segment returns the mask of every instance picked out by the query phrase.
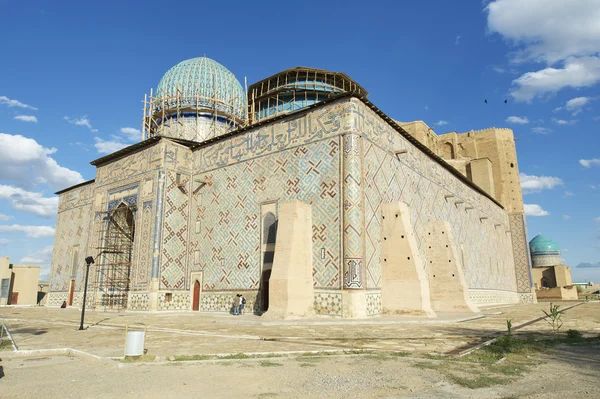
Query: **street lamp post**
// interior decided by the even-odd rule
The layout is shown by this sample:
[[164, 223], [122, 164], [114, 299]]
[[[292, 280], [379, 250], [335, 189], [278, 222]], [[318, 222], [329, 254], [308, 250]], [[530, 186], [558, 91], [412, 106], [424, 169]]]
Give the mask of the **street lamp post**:
[[92, 256], [89, 256], [85, 258], [86, 266], [86, 272], [84, 290], [83, 302], [82, 309], [81, 320], [79, 330], [84, 330], [84, 320], [86, 301], [89, 272], [90, 264], [94, 264], [94, 260]]

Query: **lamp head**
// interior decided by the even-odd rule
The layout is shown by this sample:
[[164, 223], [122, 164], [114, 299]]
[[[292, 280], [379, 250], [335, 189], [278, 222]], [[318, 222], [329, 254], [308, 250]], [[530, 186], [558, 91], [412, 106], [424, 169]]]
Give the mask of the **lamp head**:
[[85, 258], [85, 261], [88, 266], [95, 263], [93, 257], [91, 256], [89, 256]]

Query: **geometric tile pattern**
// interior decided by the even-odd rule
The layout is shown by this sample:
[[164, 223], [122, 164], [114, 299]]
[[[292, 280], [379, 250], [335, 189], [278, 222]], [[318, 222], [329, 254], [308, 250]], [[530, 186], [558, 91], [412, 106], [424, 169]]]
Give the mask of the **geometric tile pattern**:
[[533, 293], [519, 293], [519, 299], [520, 303], [537, 303], [537, 299], [535, 294]]
[[185, 188], [190, 179], [188, 175], [181, 174], [179, 184], [176, 180], [176, 173], [169, 170], [166, 174], [166, 186], [165, 207], [164, 212], [162, 264], [160, 278], [161, 288], [170, 289], [185, 289], [185, 285], [187, 265], [188, 217], [189, 213], [188, 204], [188, 194], [177, 186], [182, 183]]
[[[68, 192], [60, 196], [59, 211], [56, 224], [56, 231], [51, 266], [49, 291], [68, 291], [71, 277], [72, 249], [75, 245], [79, 245], [80, 254], [87, 254], [92, 208], [92, 194], [93, 184], [89, 184]], [[76, 281], [76, 287], [83, 287], [84, 265], [76, 265], [77, 274]]]
[[149, 310], [149, 293], [130, 293], [129, 300], [127, 304], [128, 310], [145, 311]]
[[158, 310], [190, 310], [190, 296], [189, 292], [175, 292], [171, 293], [172, 297], [171, 301], [166, 301], [166, 293], [160, 292], [158, 295]]
[[133, 269], [133, 274], [131, 278], [134, 291], [135, 290], [143, 290], [147, 288], [148, 281], [150, 276], [151, 266], [152, 247], [153, 241], [152, 239], [154, 227], [154, 217], [152, 201], [148, 201], [143, 203], [141, 215], [139, 215], [140, 223], [137, 227], [136, 235], [139, 235], [134, 250], [137, 250], [137, 263]]
[[[381, 287], [381, 204], [400, 201], [407, 203], [411, 210], [411, 221], [418, 249], [427, 269], [427, 255], [423, 241], [426, 223], [442, 220], [449, 222], [454, 232], [455, 248], [462, 249], [459, 257], [464, 268], [467, 285], [472, 289], [492, 289], [516, 291], [515, 273], [510, 241], [508, 218], [505, 212], [491, 201], [456, 179], [451, 173], [408, 142], [367, 107], [356, 107], [357, 128], [363, 135], [363, 158], [365, 210], [365, 257], [367, 276], [367, 288], [372, 289]], [[407, 151], [396, 156], [395, 152], [403, 149]]]
[[339, 292], [315, 292], [314, 299], [314, 310], [316, 314], [327, 315], [342, 316], [342, 294]]
[[475, 304], [481, 305], [488, 304], [499, 304], [518, 303], [520, 302], [519, 295], [517, 292], [508, 291], [492, 290], [469, 290], [469, 297], [471, 301]]
[[367, 315], [372, 316], [381, 314], [382, 309], [381, 298], [381, 292], [367, 292], [366, 297]]
[[353, 134], [348, 134], [342, 137], [344, 145], [343, 152], [344, 159], [343, 164], [344, 168], [343, 173], [343, 195], [344, 219], [343, 224], [344, 238], [343, 242], [344, 286], [345, 289], [360, 289], [364, 287], [363, 274], [363, 208], [363, 192], [361, 162], [361, 143], [360, 136]]
[[509, 213], [511, 235], [512, 239], [512, 244], [515, 262], [515, 266], [518, 292], [522, 293], [531, 293], [532, 284], [531, 267], [529, 252], [529, 247], [526, 235], [525, 216], [521, 213]]
[[68, 292], [49, 292], [48, 295], [48, 299], [46, 305], [46, 306], [53, 307], [57, 307], [61, 306], [64, 301], [67, 301], [68, 297]]
[[[260, 236], [260, 203], [275, 200], [279, 202], [296, 199], [312, 205], [313, 253], [313, 279], [315, 288], [340, 288], [339, 257], [340, 247], [339, 138], [335, 137], [296, 147], [221, 167], [194, 176], [194, 180], [207, 181], [206, 189], [200, 188], [195, 196], [197, 206], [192, 208], [191, 220], [200, 222], [201, 232], [197, 235], [193, 229], [191, 236], [190, 250], [201, 249], [199, 269], [204, 270], [203, 291], [213, 291], [239, 289], [258, 289], [260, 284], [261, 251]], [[279, 130], [284, 131], [289, 129], [286, 123]]]

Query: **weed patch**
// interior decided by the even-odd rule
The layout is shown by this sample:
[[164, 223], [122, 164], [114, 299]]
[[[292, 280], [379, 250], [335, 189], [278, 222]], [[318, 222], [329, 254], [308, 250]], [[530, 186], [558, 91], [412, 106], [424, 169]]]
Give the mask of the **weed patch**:
[[283, 366], [281, 365], [283, 364], [274, 362], [268, 361], [262, 361], [261, 363], [260, 361], [260, 366], [263, 367], [276, 367]]
[[147, 362], [153, 362], [157, 356], [153, 355], [142, 355], [140, 356], [127, 356], [122, 359], [118, 359], [118, 361], [125, 363]]
[[207, 360], [214, 359], [214, 356], [208, 355], [183, 355], [179, 356], [174, 356], [173, 361], [188, 361]]

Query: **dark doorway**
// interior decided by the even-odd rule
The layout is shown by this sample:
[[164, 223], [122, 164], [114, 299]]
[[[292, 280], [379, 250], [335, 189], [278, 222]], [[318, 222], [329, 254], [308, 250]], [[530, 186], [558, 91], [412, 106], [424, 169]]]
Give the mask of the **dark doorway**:
[[271, 274], [271, 270], [267, 270], [262, 273], [261, 286], [262, 284], [261, 295], [261, 309], [263, 313], [267, 311], [268, 310], [269, 302], [269, 282]]
[[200, 289], [200, 284], [197, 279], [194, 284], [193, 299], [192, 310], [194, 311], [198, 311], [199, 309]]
[[71, 306], [73, 305], [74, 293], [75, 284], [75, 280], [71, 280], [70, 285], [68, 300], [68, 305]]

